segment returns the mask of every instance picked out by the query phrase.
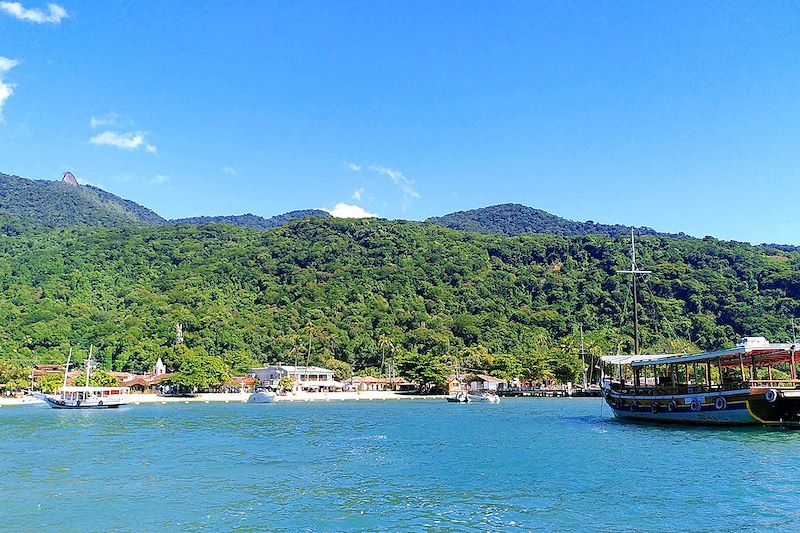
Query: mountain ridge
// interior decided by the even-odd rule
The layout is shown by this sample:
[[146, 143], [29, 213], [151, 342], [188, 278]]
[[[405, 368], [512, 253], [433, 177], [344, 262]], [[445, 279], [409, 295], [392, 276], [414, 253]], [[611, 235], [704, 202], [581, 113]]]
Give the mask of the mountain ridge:
[[616, 237], [629, 235], [632, 230], [641, 235], [650, 235], [689, 238], [685, 233], [669, 233], [659, 232], [649, 227], [639, 227], [616, 224], [602, 224], [590, 220], [582, 222], [564, 218], [539, 209], [516, 203], [505, 203], [486, 207], [454, 212], [438, 217], [430, 217], [425, 221], [460, 231], [470, 231], [480, 233], [513, 236], [542, 233], [564, 236], [597, 235]]
[[[128, 225], [203, 224], [216, 223], [263, 230], [276, 228], [296, 219], [307, 217], [333, 217], [329, 212], [318, 209], [300, 209], [268, 217], [253, 214], [204, 216], [167, 219], [147, 207], [94, 186], [80, 183], [71, 172], [65, 172], [62, 180], [35, 180], [11, 174], [0, 173], [0, 212], [5, 224], [0, 230], [6, 234], [18, 233], [29, 227], [62, 228], [77, 226], [114, 227]], [[535, 208], [516, 203], [505, 203], [480, 208], [458, 211], [440, 216], [427, 218], [424, 222], [459, 231], [514, 236], [537, 234], [549, 234], [563, 236], [597, 235], [615, 237], [627, 237], [632, 229], [638, 234], [690, 239], [696, 238], [682, 232], [674, 233], [660, 232], [646, 226], [639, 227], [617, 224], [603, 224], [588, 220], [584, 222], [575, 221]], [[787, 252], [800, 251], [800, 246], [776, 243], [752, 244], [756, 246]]]

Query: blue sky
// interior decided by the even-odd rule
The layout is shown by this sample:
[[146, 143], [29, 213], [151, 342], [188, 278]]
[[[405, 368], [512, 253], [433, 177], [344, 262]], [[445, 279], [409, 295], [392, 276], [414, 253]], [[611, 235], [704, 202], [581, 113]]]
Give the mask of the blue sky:
[[152, 208], [167, 218], [249, 212], [269, 216], [294, 209], [339, 207], [342, 213], [366, 212], [389, 218], [417, 219], [504, 202], [517, 202], [573, 219], [650, 226], [657, 229], [755, 242], [800, 243], [800, 228], [791, 217], [800, 176], [800, 12], [791, 2], [417, 2], [413, 1], [315, 2], [79, 2], [58, 0], [56, 4], [0, 2], [0, 171], [41, 179], [57, 179], [63, 171]]

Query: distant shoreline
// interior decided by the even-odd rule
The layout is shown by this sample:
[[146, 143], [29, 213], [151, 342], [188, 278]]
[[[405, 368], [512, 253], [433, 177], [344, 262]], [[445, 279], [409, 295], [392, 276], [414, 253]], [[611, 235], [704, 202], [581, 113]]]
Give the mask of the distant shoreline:
[[[416, 395], [400, 394], [390, 391], [362, 391], [360, 392], [343, 392], [295, 393], [282, 396], [276, 396], [275, 402], [313, 402], [346, 401], [413, 400], [437, 400], [446, 398], [446, 395]], [[246, 403], [250, 393], [202, 393], [192, 397], [167, 397], [154, 394], [130, 394], [131, 405], [147, 404], [187, 403]], [[0, 398], [0, 407], [9, 406], [23, 406], [22, 398]], [[39, 405], [37, 404], [24, 404], [28, 405]]]

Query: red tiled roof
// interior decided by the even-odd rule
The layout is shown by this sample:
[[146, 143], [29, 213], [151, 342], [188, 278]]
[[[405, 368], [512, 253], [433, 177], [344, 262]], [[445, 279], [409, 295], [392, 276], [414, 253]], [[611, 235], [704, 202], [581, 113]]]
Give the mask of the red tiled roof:
[[233, 384], [238, 386], [245, 385], [253, 385], [255, 382], [255, 378], [248, 376], [233, 376], [227, 385]]
[[167, 373], [156, 376], [155, 376], [149, 381], [153, 384], [157, 384], [164, 379], [171, 377], [175, 375], [175, 373]]
[[142, 375], [135, 375], [131, 378], [121, 382], [119, 386], [126, 387], [130, 387], [134, 385], [140, 385], [146, 388], [150, 386], [150, 382]]

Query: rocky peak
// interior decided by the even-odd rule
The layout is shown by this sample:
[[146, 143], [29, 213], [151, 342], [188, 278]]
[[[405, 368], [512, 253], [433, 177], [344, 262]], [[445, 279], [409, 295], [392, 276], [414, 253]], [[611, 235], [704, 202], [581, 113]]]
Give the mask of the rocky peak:
[[62, 182], [75, 187], [79, 186], [78, 182], [74, 175], [70, 172], [68, 171], [63, 174]]

